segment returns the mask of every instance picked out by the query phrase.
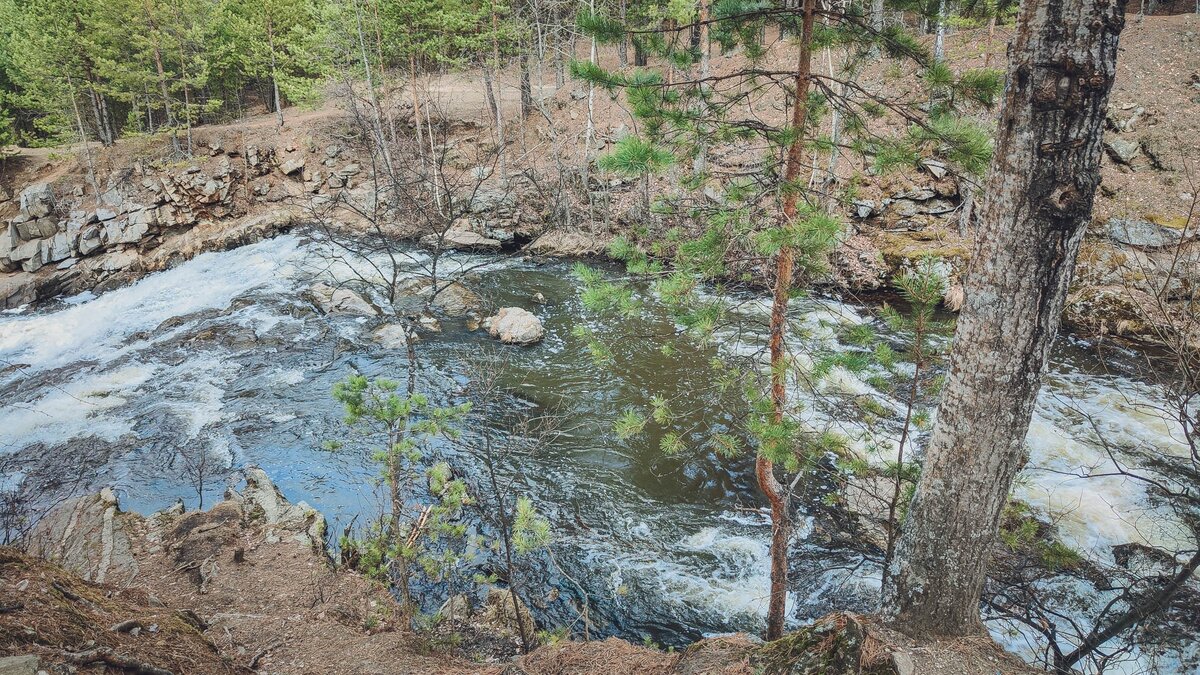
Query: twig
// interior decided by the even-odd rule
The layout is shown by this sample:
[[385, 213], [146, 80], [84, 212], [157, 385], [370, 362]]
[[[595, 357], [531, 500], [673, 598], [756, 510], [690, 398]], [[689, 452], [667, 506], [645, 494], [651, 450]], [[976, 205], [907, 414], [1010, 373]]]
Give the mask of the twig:
[[283, 640], [277, 640], [264, 647], [254, 654], [248, 663], [247, 668], [255, 671], [259, 661], [271, 651], [283, 644]]

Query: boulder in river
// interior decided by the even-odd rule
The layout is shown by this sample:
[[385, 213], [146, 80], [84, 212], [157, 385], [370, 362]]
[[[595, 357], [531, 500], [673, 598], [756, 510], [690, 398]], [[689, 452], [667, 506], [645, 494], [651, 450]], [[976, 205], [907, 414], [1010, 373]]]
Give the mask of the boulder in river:
[[360, 295], [346, 288], [335, 288], [323, 283], [318, 283], [308, 289], [308, 296], [324, 313], [332, 315], [376, 316], [380, 313], [372, 304]]
[[528, 249], [532, 254], [567, 257], [578, 257], [603, 254], [612, 238], [606, 235], [596, 235], [578, 231], [554, 230], [540, 236], [529, 245]]
[[474, 292], [463, 284], [456, 281], [438, 280], [434, 292], [434, 280], [427, 277], [415, 277], [400, 283], [399, 294], [429, 302], [429, 306], [449, 316], [462, 316], [479, 310], [482, 306], [482, 299]]
[[[467, 250], [499, 250], [503, 244], [500, 240], [471, 230], [468, 226], [456, 224], [444, 233], [440, 243], [443, 248]], [[439, 239], [437, 234], [429, 234], [421, 238], [421, 244], [428, 246], [435, 247], [439, 245]]]
[[545, 335], [545, 329], [540, 319], [529, 311], [515, 307], [501, 308], [496, 315], [485, 319], [483, 326], [488, 329], [490, 335], [499, 339], [506, 344], [528, 345], [539, 342]]

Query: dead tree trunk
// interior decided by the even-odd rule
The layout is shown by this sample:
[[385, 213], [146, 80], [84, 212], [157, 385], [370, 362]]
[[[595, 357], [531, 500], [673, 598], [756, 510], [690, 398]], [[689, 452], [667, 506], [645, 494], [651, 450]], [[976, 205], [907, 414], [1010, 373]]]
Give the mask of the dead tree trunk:
[[1009, 72], [995, 154], [984, 192], [987, 196], [965, 286], [966, 302], [960, 316], [948, 376], [917, 491], [884, 590], [884, 614], [895, 626], [913, 634], [960, 635], [983, 632], [978, 605], [989, 559], [1012, 480], [1025, 459], [1023, 446], [1046, 359], [1057, 330], [1080, 243], [1090, 219], [1099, 170], [1104, 112], [1116, 70], [1118, 40], [1124, 21], [1124, 0], [1046, 0], [1022, 5], [1010, 50]]

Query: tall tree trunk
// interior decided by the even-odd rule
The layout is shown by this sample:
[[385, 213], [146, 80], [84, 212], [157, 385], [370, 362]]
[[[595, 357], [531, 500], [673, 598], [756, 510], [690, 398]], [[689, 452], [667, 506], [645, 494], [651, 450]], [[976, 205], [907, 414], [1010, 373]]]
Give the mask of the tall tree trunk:
[[522, 119], [526, 119], [533, 106], [533, 100], [531, 78], [531, 74], [528, 51], [523, 50], [519, 58], [520, 66], [520, 85], [521, 113]]
[[[770, 597], [768, 610], [766, 639], [773, 640], [782, 637], [785, 621], [787, 582], [787, 555], [791, 532], [790, 505], [786, 489], [775, 476], [773, 461], [760, 453], [756, 460], [756, 478], [770, 505], [772, 521]], [[786, 389], [786, 344], [787, 310], [793, 285], [794, 253], [789, 246], [783, 246], [777, 255], [770, 330], [771, 383], [774, 424], [783, 424], [787, 404]], [[795, 79], [795, 104], [792, 111], [792, 125], [795, 135], [788, 152], [784, 181], [793, 184], [799, 177], [804, 165], [804, 130], [807, 113], [806, 105], [811, 76], [812, 40], [816, 0], [805, 0], [800, 49]], [[784, 191], [782, 211], [785, 225], [791, 224], [798, 214], [796, 190], [788, 186]]]
[[167, 79], [158, 38], [158, 29], [153, 17], [150, 0], [144, 0], [143, 6], [152, 42], [152, 52], [156, 70], [160, 92], [163, 101], [165, 116], [168, 126], [172, 127], [172, 140], [175, 150], [179, 150], [178, 139], [174, 132], [175, 122], [173, 107], [168, 87]]
[[979, 602], [991, 550], [1013, 478], [1024, 461], [1023, 446], [1046, 358], [1057, 330], [1080, 243], [1091, 217], [1094, 194], [1098, 183], [1104, 113], [1115, 72], [1119, 35], [1124, 23], [1124, 0], [1044, 0], [1022, 4], [1011, 47], [1008, 80], [979, 232], [965, 286], [965, 304], [959, 319], [949, 372], [918, 487], [884, 590], [884, 615], [896, 626], [914, 634], [961, 635], [982, 632]]
[[[705, 114], [707, 86], [706, 81], [710, 74], [710, 56], [709, 33], [709, 0], [701, 0], [699, 10], [699, 20], [698, 41], [701, 52], [700, 71], [700, 87], [701, 97], [700, 114]], [[700, 135], [696, 155], [693, 162], [693, 172], [698, 175], [703, 174], [707, 169], [707, 147], [705, 142], [706, 126], [702, 122], [698, 124]]]
[[273, 38], [273, 26], [269, 16], [266, 25], [266, 32], [268, 39], [268, 46], [271, 57], [271, 74], [273, 101], [278, 120], [278, 125], [281, 129], [285, 123], [277, 72], [277, 64], [276, 53]]
[[[623, 35], [617, 46], [618, 50], [619, 67], [623, 68], [628, 65], [628, 35]], [[619, 5], [619, 19], [622, 26], [627, 26], [627, 0], [620, 0]]]
[[422, 158], [425, 156], [424, 147], [424, 141], [422, 127], [420, 97], [417, 86], [418, 78], [417, 62], [415, 53], [410, 53], [409, 58], [410, 82], [409, 86], [410, 90], [413, 108], [413, 119], [418, 141], [417, 145], [418, 153]]

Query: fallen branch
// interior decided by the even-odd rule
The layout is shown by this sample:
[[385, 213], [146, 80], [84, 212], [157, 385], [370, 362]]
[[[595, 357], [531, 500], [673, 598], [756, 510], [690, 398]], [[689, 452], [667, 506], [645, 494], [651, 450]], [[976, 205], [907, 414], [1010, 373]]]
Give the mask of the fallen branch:
[[277, 640], [264, 647], [254, 654], [246, 666], [251, 670], [256, 670], [259, 660], [265, 656], [271, 651], [283, 644], [283, 640]]
[[57, 650], [49, 650], [58, 655], [73, 665], [80, 666], [87, 666], [95, 664], [103, 664], [108, 667], [114, 668], [140, 675], [174, 675], [173, 672], [117, 653], [109, 648], [98, 648], [81, 652], [72, 652]]
[[130, 619], [117, 623], [110, 628], [113, 632], [126, 633], [133, 631], [133, 630], [142, 628], [142, 624], [140, 620], [136, 619]]

